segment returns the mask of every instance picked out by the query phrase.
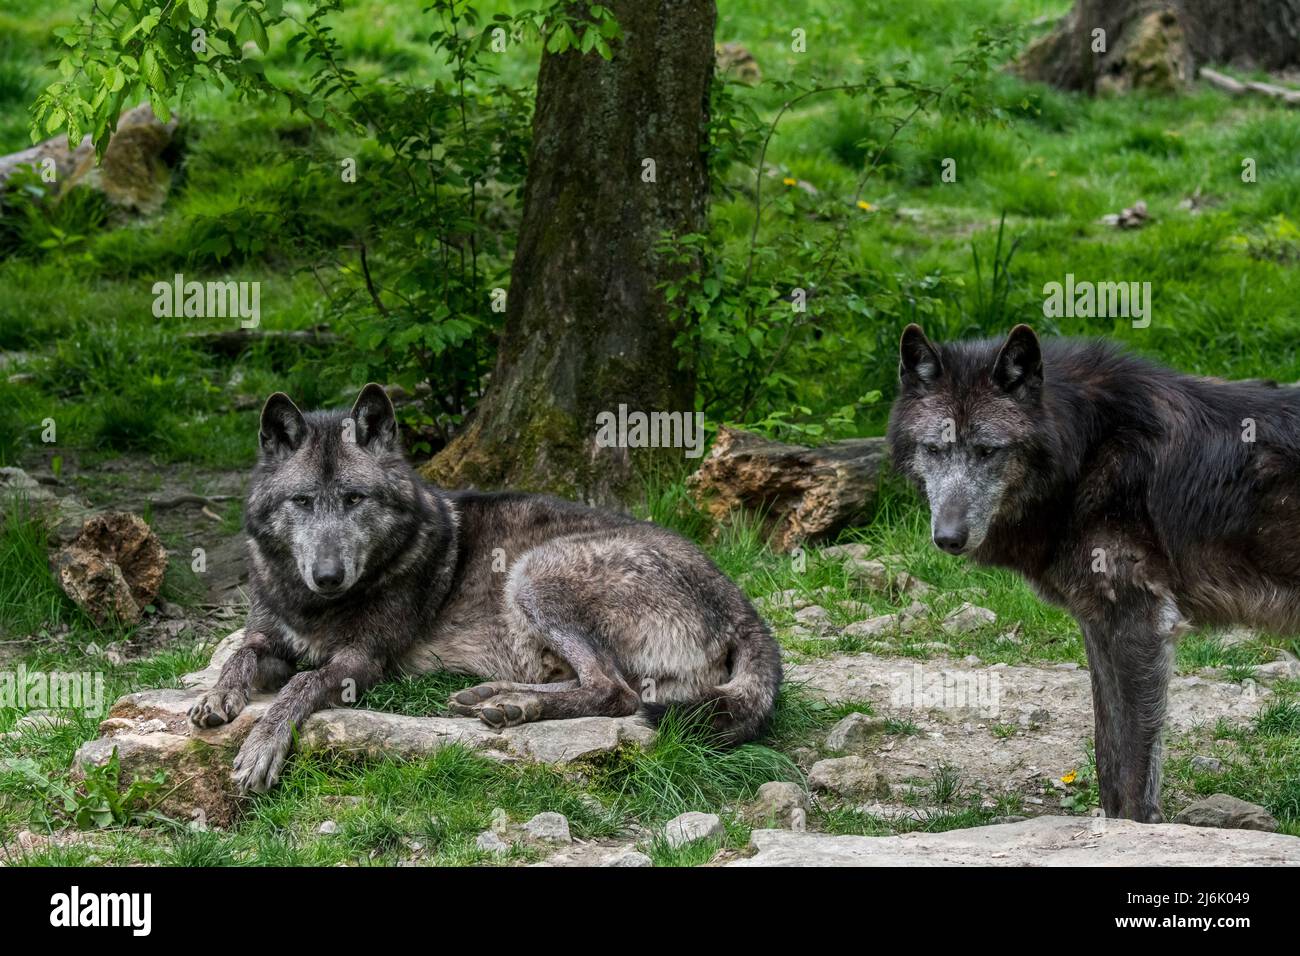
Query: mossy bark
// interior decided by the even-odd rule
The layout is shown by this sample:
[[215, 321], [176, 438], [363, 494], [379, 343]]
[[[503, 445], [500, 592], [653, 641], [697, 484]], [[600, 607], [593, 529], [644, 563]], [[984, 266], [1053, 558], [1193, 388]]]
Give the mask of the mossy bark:
[[[1192, 80], [1199, 65], [1225, 64], [1248, 69], [1277, 70], [1300, 65], [1300, 0], [1079, 0], [1054, 31], [1032, 43], [1014, 66], [1019, 75], [1069, 90], [1122, 92], [1135, 88], [1174, 90]], [[1105, 50], [1096, 49], [1095, 30], [1105, 30]]]
[[626, 404], [630, 410], [692, 412], [695, 386], [692, 359], [673, 347], [676, 335], [660, 285], [678, 271], [654, 252], [661, 235], [702, 231], [706, 226], [708, 193], [707, 116], [716, 11], [714, 0], [617, 0], [610, 5], [624, 33], [611, 60], [572, 51], [542, 56], [521, 232], [513, 265], [498, 360], [487, 392], [468, 426], [423, 470], [428, 478], [448, 486], [504, 487], [551, 492], [600, 503], [623, 501], [654, 450], [597, 447], [597, 414]]

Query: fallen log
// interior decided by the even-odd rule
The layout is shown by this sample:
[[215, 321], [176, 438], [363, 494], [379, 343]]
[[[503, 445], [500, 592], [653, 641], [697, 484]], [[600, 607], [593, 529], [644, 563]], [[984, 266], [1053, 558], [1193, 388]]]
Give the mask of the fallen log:
[[741, 510], [754, 513], [762, 522], [773, 549], [787, 552], [802, 543], [828, 539], [847, 526], [867, 518], [877, 490], [880, 472], [889, 459], [885, 438], [849, 439], [814, 448], [777, 442], [744, 431], [721, 428], [708, 457], [687, 483], [700, 506], [718, 522]]
[[1300, 91], [1257, 81], [1241, 81], [1212, 69], [1202, 67], [1199, 72], [1200, 77], [1216, 88], [1233, 95], [1257, 94], [1280, 100], [1291, 107], [1300, 106]]

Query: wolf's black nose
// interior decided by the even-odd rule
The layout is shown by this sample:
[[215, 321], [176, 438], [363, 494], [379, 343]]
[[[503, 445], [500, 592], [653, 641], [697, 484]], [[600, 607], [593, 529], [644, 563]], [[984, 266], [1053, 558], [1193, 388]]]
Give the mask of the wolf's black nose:
[[312, 575], [314, 583], [323, 590], [334, 590], [342, 584], [344, 579], [344, 570], [341, 562], [335, 559], [325, 559], [316, 562], [313, 566]]
[[968, 538], [968, 530], [963, 527], [936, 528], [933, 537], [934, 543], [941, 549], [951, 554], [960, 554], [965, 548]]

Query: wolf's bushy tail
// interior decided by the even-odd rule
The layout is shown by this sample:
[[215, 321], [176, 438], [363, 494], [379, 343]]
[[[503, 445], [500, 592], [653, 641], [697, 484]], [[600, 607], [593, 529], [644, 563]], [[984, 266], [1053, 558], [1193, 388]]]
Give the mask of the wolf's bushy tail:
[[[734, 639], [730, 677], [727, 682], [701, 694], [698, 700], [671, 705], [706, 722], [722, 744], [739, 744], [753, 739], [761, 732], [774, 710], [783, 674], [779, 647], [766, 625], [759, 619], [739, 625]], [[657, 724], [669, 707], [663, 704], [644, 704], [644, 712]]]

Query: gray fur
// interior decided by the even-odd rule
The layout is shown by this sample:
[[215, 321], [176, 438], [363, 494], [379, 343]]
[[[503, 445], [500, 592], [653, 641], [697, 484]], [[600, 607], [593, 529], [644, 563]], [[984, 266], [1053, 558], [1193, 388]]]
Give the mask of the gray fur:
[[[391, 405], [380, 386], [365, 387], [351, 411], [301, 414], [283, 394], [271, 396], [262, 415], [260, 454], [245, 512], [250, 555], [249, 642], [228, 661], [216, 686], [190, 712], [198, 726], [218, 726], [240, 713], [254, 685], [280, 691], [237, 755], [235, 778], [243, 789], [264, 790], [276, 783], [290, 748], [293, 729], [320, 707], [354, 703], [367, 688], [393, 674], [444, 670], [483, 677], [487, 683], [453, 695], [451, 710], [498, 728], [541, 719], [657, 712], [667, 705], [706, 706], [722, 739], [735, 743], [755, 737], [772, 712], [781, 678], [779, 649], [765, 624], [745, 596], [694, 544], [654, 524], [541, 495], [438, 490], [417, 478], [401, 452]], [[299, 661], [315, 668], [296, 672]]]

